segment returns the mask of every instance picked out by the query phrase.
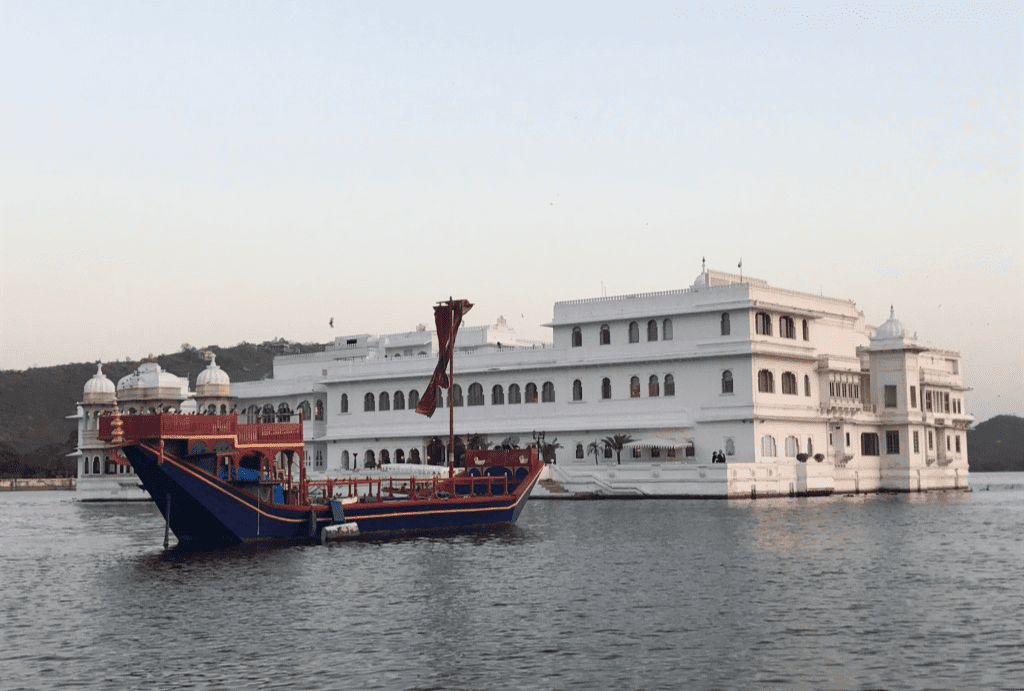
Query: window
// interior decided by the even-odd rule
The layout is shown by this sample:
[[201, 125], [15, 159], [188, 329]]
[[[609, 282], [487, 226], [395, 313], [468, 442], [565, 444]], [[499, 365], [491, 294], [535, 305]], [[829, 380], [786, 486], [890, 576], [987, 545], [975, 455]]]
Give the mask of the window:
[[315, 404], [314, 411], [314, 419], [318, 421], [324, 421], [324, 405], [322, 400], [317, 400]]
[[960, 437], [958, 434], [955, 438], [955, 450], [958, 455], [961, 451], [961, 444]]
[[649, 383], [648, 388], [650, 397], [658, 397], [660, 394], [660, 389], [658, 377], [655, 375], [651, 375], [649, 378]]
[[542, 386], [542, 402], [555, 402], [555, 392], [554, 387], [552, 382], [545, 382]]
[[418, 406], [419, 402], [419, 396], [418, 391], [414, 389], [409, 391], [408, 398], [408, 405], [410, 409], [414, 409]]
[[912, 432], [913, 448], [913, 453], [917, 455], [920, 451], [919, 436], [919, 431], [915, 430]]
[[649, 320], [647, 327], [647, 338], [648, 342], [658, 341], [658, 326], [656, 320]]
[[260, 411], [257, 405], [250, 405], [246, 411], [246, 420], [247, 424], [253, 424], [259, 422], [259, 415]]
[[374, 394], [370, 393], [366, 393], [364, 397], [364, 411], [375, 411], [375, 399]]
[[948, 435], [944, 438], [946, 438], [946, 441], [947, 451], [950, 451], [950, 438]]
[[634, 446], [633, 448], [632, 446], [632, 457], [635, 458], [640, 458], [641, 456], [641, 449], [638, 447]]
[[575, 326], [572, 330], [572, 347], [582, 347], [582, 334], [580, 326]]
[[688, 441], [684, 449], [684, 455], [691, 458], [695, 457], [695, 446], [692, 441]]
[[572, 388], [572, 401], [581, 401], [583, 397], [582, 388], [582, 384], [580, 380], [576, 379], [573, 383]]
[[381, 392], [378, 403], [379, 401], [378, 409], [381, 411], [386, 411], [390, 410], [390, 395], [386, 392]]
[[291, 411], [290, 406], [286, 403], [282, 403], [278, 406], [277, 415], [277, 421], [282, 423], [286, 422], [290, 422], [291, 418]]
[[630, 398], [640, 398], [640, 381], [638, 376], [632, 376], [630, 380]]
[[450, 395], [453, 401], [452, 405], [455, 407], [460, 407], [464, 405], [463, 397], [463, 393], [460, 385], [454, 384], [450, 390]]
[[600, 332], [599, 341], [600, 345], [610, 345], [610, 330], [608, 324], [602, 324], [600, 328]]
[[472, 383], [468, 390], [468, 406], [484, 406], [484, 395], [482, 385], [478, 383]]
[[808, 436], [807, 443], [807, 450], [806, 452], [809, 456], [813, 454], [813, 443], [812, 439]]
[[797, 395], [798, 392], [797, 387], [797, 382], [795, 374], [791, 372], [784, 372], [782, 375], [782, 393], [789, 395]]
[[722, 373], [721, 382], [721, 390], [723, 394], [731, 394], [734, 392], [733, 377], [731, 370], [726, 370]]
[[274, 417], [274, 407], [270, 404], [265, 404], [262, 410], [262, 423], [273, 423], [275, 418]]
[[297, 411], [302, 421], [307, 421], [311, 419], [311, 407], [308, 401], [303, 401], [298, 405]]
[[897, 389], [896, 385], [884, 385], [884, 404], [886, 408], [897, 408]]
[[340, 411], [342, 413], [349, 413], [349, 403], [347, 394], [343, 393], [341, 396]]
[[796, 436], [787, 436], [785, 442], [785, 455], [788, 457], [795, 457], [799, 452], [799, 442]]
[[606, 445], [604, 447], [604, 457], [605, 459], [609, 459], [613, 457], [613, 452], [611, 447]]
[[673, 327], [671, 319], [667, 318], [663, 320], [662, 329], [662, 336], [663, 340], [673, 340]]
[[601, 395], [602, 399], [611, 399], [611, 386], [609, 378], [603, 378], [601, 388]]
[[720, 325], [721, 335], [730, 335], [731, 331], [730, 317], [729, 313], [722, 313], [720, 319]]
[[761, 441], [761, 452], [763, 457], [775, 457], [777, 454], [775, 439], [769, 435], [763, 435]]
[[917, 408], [917, 395], [916, 386], [909, 386], [910, 408]]
[[577, 443], [576, 446], [575, 455], [576, 459], [584, 459], [584, 448], [582, 443]]
[[772, 334], [772, 324], [771, 317], [766, 313], [760, 312], [756, 314], [756, 334], [771, 336]]
[[804, 375], [804, 394], [807, 398], [811, 396], [810, 380], [808, 375]]
[[521, 404], [521, 392], [520, 388], [518, 384], [513, 384], [509, 386], [508, 395], [508, 400], [509, 404]]
[[928, 449], [933, 451], [934, 447], [934, 440], [933, 433], [930, 429], [928, 432]]
[[675, 389], [674, 378], [672, 374], [666, 374], [664, 380], [664, 392], [665, 396], [675, 396]]
[[932, 399], [932, 392], [929, 391], [925, 393], [925, 403], [926, 411], [930, 412], [933, 410]]
[[504, 391], [502, 385], [495, 385], [492, 389], [492, 405], [504, 405]]
[[879, 444], [878, 435], [875, 433], [862, 433], [861, 438], [862, 445], [861, 454], [867, 456], [879, 456]]
[[650, 450], [650, 454], [652, 458], [656, 458], [660, 457], [660, 449], [656, 447], [652, 447]]
[[780, 319], [780, 337], [792, 339], [796, 339], [794, 320], [788, 316], [782, 316]]
[[403, 392], [399, 390], [393, 393], [393, 406], [394, 410], [405, 410], [405, 397]]
[[729, 437], [730, 438], [725, 438], [725, 452], [727, 456], [735, 456], [735, 443], [733, 438]]
[[802, 335], [804, 341], [809, 341], [809, 327], [808, 322], [805, 318], [802, 322]]
[[538, 402], [538, 394], [537, 387], [533, 382], [526, 384], [525, 391], [525, 403], [529, 404]]
[[761, 392], [770, 393], [774, 393], [774, 384], [773, 373], [768, 370], [761, 370], [758, 374], [758, 390]]
[[886, 430], [886, 453], [891, 455], [900, 453], [899, 434], [899, 430]]
[[634, 321], [629, 323], [628, 330], [628, 343], [639, 343], [639, 327], [637, 322]]
[[945, 392], [944, 397], [944, 413], [950, 413], [950, 394]]

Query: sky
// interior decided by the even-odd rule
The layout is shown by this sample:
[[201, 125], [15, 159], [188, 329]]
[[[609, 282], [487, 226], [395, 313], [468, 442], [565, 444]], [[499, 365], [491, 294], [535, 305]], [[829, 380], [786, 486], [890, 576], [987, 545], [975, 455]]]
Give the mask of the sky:
[[1020, 3], [897, 4], [473, 3], [265, 2], [63, 2], [0, 0], [0, 370], [177, 352], [182, 343], [225, 346], [278, 338], [322, 343], [344, 334], [402, 332], [431, 322], [431, 304], [452, 295], [473, 301], [470, 326], [506, 319], [521, 337], [547, 340], [555, 301], [689, 287], [706, 257], [708, 267], [763, 279], [774, 286], [854, 300], [870, 325], [885, 322], [891, 308], [922, 344], [961, 350], [967, 408], [980, 421], [998, 414], [1024, 415], [1024, 46]]

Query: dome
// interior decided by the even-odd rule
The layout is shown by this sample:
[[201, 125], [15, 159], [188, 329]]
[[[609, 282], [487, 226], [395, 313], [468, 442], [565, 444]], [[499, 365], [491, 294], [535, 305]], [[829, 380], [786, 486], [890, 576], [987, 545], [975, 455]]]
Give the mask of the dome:
[[216, 356], [212, 355], [210, 365], [198, 375], [196, 382], [197, 386], [208, 385], [230, 385], [230, 379], [226, 372], [219, 367], [216, 363]]
[[223, 397], [228, 396], [230, 391], [230, 377], [216, 363], [214, 354], [211, 358], [210, 365], [197, 376], [196, 385], [196, 394], [198, 398]]
[[91, 379], [87, 381], [84, 387], [84, 402], [89, 403], [113, 403], [116, 391], [113, 382], [102, 373], [102, 365], [97, 362], [97, 372]]
[[182, 379], [168, 372], [162, 370], [156, 362], [143, 362], [136, 371], [124, 377], [118, 382], [117, 390], [121, 399], [158, 399], [181, 400], [187, 390], [187, 385], [183, 385]]
[[871, 347], [877, 349], [903, 348], [911, 345], [916, 340], [916, 336], [911, 336], [904, 325], [895, 317], [894, 310], [891, 308], [889, 319], [876, 329], [875, 333], [871, 338]]

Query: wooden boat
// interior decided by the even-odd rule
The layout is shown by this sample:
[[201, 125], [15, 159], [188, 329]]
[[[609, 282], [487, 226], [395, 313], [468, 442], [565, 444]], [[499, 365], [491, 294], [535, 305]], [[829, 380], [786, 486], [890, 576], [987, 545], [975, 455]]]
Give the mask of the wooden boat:
[[[99, 438], [116, 445], [165, 518], [167, 532], [172, 530], [180, 542], [217, 545], [264, 541], [326, 540], [361, 535], [381, 536], [509, 525], [517, 520], [543, 468], [535, 449], [467, 450], [465, 468], [455, 469], [450, 458], [447, 477], [384, 477], [311, 480], [304, 474], [302, 422], [241, 424], [235, 415], [187, 415], [165, 414], [120, 416], [116, 404], [113, 415], [100, 418]], [[455, 336], [463, 314], [472, 306], [465, 301], [448, 300], [435, 307], [441, 358], [417, 412], [432, 416], [437, 388], [449, 388], [453, 378], [452, 356]], [[449, 449], [454, 448], [454, 420], [450, 397]]]

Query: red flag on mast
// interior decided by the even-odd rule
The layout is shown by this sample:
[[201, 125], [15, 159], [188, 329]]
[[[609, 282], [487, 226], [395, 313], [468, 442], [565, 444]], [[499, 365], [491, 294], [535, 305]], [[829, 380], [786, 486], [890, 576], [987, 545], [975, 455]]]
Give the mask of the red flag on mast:
[[439, 348], [439, 360], [427, 388], [416, 407], [415, 412], [431, 417], [437, 408], [437, 388], [450, 388], [447, 370], [453, 356], [455, 342], [458, 329], [461, 324], [463, 316], [474, 306], [466, 300], [450, 300], [434, 306], [435, 314], [435, 322]]

